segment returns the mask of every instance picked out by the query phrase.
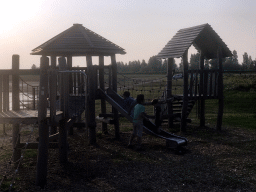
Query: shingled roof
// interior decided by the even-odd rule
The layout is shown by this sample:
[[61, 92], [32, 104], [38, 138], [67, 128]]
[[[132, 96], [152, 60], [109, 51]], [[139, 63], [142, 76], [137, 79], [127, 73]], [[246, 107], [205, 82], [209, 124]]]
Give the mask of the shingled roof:
[[102, 54], [106, 56], [113, 54], [124, 54], [126, 53], [124, 49], [120, 47], [99, 35], [88, 29], [82, 26], [82, 24], [73, 24], [73, 26], [39, 46], [32, 50], [31, 55], [47, 55], [64, 56], [68, 55], [77, 56], [83, 56], [87, 54], [96, 55]]
[[228, 57], [232, 56], [232, 54], [230, 50], [229, 50], [227, 46], [209, 24], [204, 24], [202, 25], [196, 26], [179, 30], [175, 35], [166, 45], [157, 56], [159, 58], [177, 58], [182, 57], [185, 51], [192, 45], [198, 50], [200, 50], [204, 52], [206, 58], [209, 59], [217, 58], [217, 52], [219, 45], [222, 49], [222, 56], [224, 57]]

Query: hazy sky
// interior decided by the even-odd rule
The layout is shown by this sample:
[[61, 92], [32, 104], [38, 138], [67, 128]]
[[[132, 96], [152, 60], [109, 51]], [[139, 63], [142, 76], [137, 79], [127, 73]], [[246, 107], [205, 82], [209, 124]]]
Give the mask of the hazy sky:
[[[7, 0], [1, 1], [0, 8], [0, 69], [11, 69], [11, 58], [13, 54], [19, 54], [20, 58], [21, 68], [31, 68], [32, 64], [39, 66], [39, 60], [40, 56], [30, 56], [31, 50], [70, 27], [75, 23], [79, 23], [125, 49], [127, 53], [126, 55], [117, 55], [117, 61], [121, 61], [125, 62], [145, 59], [146, 63], [150, 57], [159, 53], [166, 44], [176, 33], [180, 29], [194, 26], [202, 24], [209, 23], [227, 45], [231, 51], [237, 50], [239, 62], [242, 62], [242, 55], [246, 52], [251, 55], [253, 60], [256, 59], [256, 0], [31, 0], [30, 0]], [[73, 59], [73, 66], [86, 66], [84, 57]], [[105, 65], [110, 63], [109, 56], [105, 60]], [[94, 64], [97, 64], [97, 58], [93, 58]]]

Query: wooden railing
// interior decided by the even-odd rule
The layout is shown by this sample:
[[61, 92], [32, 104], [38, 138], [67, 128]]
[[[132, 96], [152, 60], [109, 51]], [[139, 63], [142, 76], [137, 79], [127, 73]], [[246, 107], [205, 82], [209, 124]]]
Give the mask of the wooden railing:
[[[218, 70], [202, 70], [204, 71], [196, 70], [188, 70], [189, 78], [189, 90], [188, 95], [189, 93], [189, 99], [198, 99], [203, 97], [206, 99], [216, 99], [219, 97], [218, 92], [218, 82], [219, 74]], [[203, 80], [199, 80], [202, 76]]]

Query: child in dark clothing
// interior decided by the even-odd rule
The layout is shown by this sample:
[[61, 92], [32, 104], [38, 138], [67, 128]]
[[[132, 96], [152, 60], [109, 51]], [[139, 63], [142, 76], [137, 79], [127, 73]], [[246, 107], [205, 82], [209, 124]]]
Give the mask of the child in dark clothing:
[[135, 98], [134, 100], [131, 96], [130, 98], [130, 93], [129, 91], [125, 91], [123, 94], [124, 99], [123, 102], [123, 106], [122, 106], [124, 110], [126, 110], [130, 116], [131, 115], [133, 118], [133, 106], [134, 108], [133, 103], [135, 102]]
[[162, 123], [161, 114], [161, 107], [158, 102], [158, 99], [153, 99], [151, 103], [154, 107], [155, 117], [154, 115], [156, 128], [155, 130], [152, 130], [157, 133], [161, 132], [160, 131], [160, 128]]

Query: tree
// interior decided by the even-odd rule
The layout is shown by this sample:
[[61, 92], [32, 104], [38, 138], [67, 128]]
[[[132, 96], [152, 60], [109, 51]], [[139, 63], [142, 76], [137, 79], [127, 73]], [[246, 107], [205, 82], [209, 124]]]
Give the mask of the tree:
[[191, 70], [195, 70], [199, 69], [199, 64], [200, 54], [198, 53], [194, 54], [191, 54], [190, 61], [190, 68]]
[[243, 61], [242, 66], [243, 70], [248, 70], [249, 68], [249, 57], [246, 51], [243, 56]]
[[160, 72], [161, 70], [162, 65], [161, 60], [157, 59], [157, 57], [155, 56], [151, 56], [153, 57], [150, 57], [148, 62], [148, 66], [151, 72]]
[[235, 50], [233, 50], [232, 62], [236, 65], [240, 63], [238, 63], [238, 58], [237, 51]]
[[210, 63], [209, 59], [205, 59], [205, 69], [210, 69]]
[[211, 59], [209, 62], [211, 66], [210, 68], [213, 69], [218, 69], [218, 59], [214, 58], [215, 59]]
[[37, 69], [37, 67], [34, 63], [31, 67], [31, 69]]
[[227, 71], [234, 70], [241, 70], [241, 65], [238, 64], [238, 62], [234, 62], [233, 59], [233, 57], [228, 57], [223, 64], [223, 70], [229, 70]]

